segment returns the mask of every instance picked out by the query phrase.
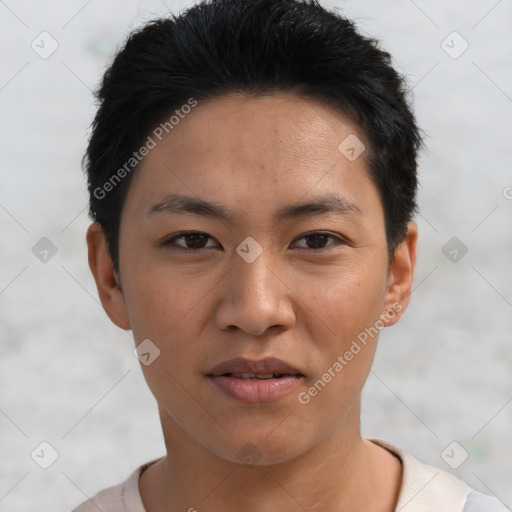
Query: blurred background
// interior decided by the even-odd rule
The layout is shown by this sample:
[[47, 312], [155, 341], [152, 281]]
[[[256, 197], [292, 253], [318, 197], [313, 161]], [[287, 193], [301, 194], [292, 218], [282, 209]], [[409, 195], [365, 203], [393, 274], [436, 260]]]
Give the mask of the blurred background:
[[[87, 261], [85, 232], [88, 225], [86, 184], [80, 166], [95, 108], [92, 93], [116, 50], [131, 30], [154, 17], [181, 10], [192, 2], [116, 0], [23, 1], [0, 0], [0, 391], [0, 511], [68, 511], [101, 489], [124, 481], [138, 465], [165, 454], [155, 401], [146, 386], [133, 351], [132, 336], [112, 325], [101, 307]], [[475, 488], [497, 496], [512, 509], [512, 140], [512, 0], [387, 0], [321, 1], [354, 19], [363, 33], [377, 37], [394, 58], [395, 66], [408, 78], [419, 123], [428, 136], [420, 164], [419, 250], [415, 286], [409, 311], [398, 325], [383, 331], [374, 367], [364, 391], [363, 432], [366, 437], [384, 439], [412, 452], [421, 460], [457, 474]]]

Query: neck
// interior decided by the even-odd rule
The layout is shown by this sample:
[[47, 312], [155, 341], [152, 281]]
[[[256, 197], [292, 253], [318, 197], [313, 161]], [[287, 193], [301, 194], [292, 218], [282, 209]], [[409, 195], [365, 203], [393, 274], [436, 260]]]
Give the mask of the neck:
[[247, 466], [218, 457], [188, 436], [175, 424], [168, 424], [163, 428], [168, 455], [148, 468], [140, 478], [139, 485], [142, 499], [147, 512], [155, 512], [163, 509], [205, 512], [221, 510], [227, 512], [243, 510], [247, 512], [261, 512], [271, 510], [285, 510], [291, 512], [338, 510], [377, 512], [392, 512], [395, 508], [401, 481], [401, 466], [399, 461], [385, 449], [361, 438], [359, 425], [351, 431], [333, 434], [297, 457], [278, 464], [259, 466]]

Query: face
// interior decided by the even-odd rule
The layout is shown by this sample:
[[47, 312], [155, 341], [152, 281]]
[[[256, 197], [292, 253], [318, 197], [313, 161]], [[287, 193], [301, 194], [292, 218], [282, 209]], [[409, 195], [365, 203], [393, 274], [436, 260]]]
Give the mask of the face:
[[158, 403], [164, 432], [227, 460], [241, 462], [243, 458], [262, 464], [291, 459], [332, 436], [352, 436], [359, 428], [359, 398], [374, 356], [379, 328], [395, 323], [406, 308], [414, 263], [415, 226], [411, 223], [407, 240], [398, 248], [391, 266], [388, 259], [383, 210], [379, 195], [368, 174], [364, 152], [354, 159], [366, 137], [347, 116], [323, 104], [282, 93], [253, 99], [236, 93], [199, 104], [151, 150], [135, 173], [123, 209], [120, 231], [120, 285], [110, 277], [113, 270], [100, 233], [91, 226], [88, 236], [91, 264], [106, 311], [118, 326], [132, 330], [137, 345], [145, 340], [146, 364], [141, 365], [147, 382]]

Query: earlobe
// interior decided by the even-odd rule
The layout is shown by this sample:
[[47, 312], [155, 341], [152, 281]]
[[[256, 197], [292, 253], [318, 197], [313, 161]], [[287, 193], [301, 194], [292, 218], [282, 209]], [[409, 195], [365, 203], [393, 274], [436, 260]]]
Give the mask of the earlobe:
[[416, 261], [416, 250], [418, 233], [417, 224], [412, 221], [408, 223], [406, 237], [398, 246], [395, 251], [389, 274], [388, 287], [385, 300], [385, 308], [383, 322], [384, 326], [390, 326], [396, 323], [401, 317], [409, 304]]
[[113, 323], [119, 327], [126, 330], [130, 329], [130, 325], [124, 295], [121, 286], [119, 278], [115, 270], [103, 229], [99, 222], [94, 222], [89, 227], [87, 231], [86, 238], [88, 249], [88, 260], [91, 271], [95, 280], [100, 300], [107, 314]]

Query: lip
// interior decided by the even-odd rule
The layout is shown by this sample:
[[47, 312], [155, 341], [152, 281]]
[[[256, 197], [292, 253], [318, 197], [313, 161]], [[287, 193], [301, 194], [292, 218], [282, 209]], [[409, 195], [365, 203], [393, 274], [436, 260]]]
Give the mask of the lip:
[[302, 375], [300, 370], [280, 359], [272, 357], [268, 357], [261, 360], [252, 360], [241, 357], [237, 357], [217, 364], [208, 374], [210, 376], [218, 376], [230, 373], [247, 373], [264, 374], [275, 373], [289, 375]]
[[[242, 402], [256, 404], [277, 401], [291, 392], [303, 382], [304, 376], [297, 368], [277, 358], [266, 358], [258, 361], [241, 358], [235, 358], [216, 365], [207, 375], [216, 388], [228, 396]], [[276, 378], [263, 379], [256, 377], [244, 378], [228, 374], [245, 374], [257, 375], [274, 374], [281, 375]]]

